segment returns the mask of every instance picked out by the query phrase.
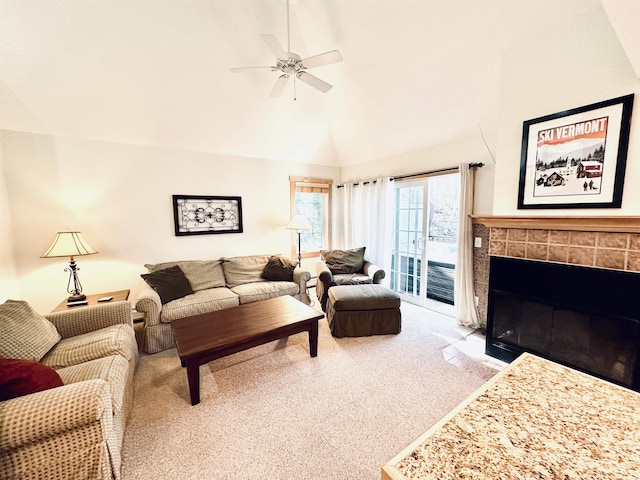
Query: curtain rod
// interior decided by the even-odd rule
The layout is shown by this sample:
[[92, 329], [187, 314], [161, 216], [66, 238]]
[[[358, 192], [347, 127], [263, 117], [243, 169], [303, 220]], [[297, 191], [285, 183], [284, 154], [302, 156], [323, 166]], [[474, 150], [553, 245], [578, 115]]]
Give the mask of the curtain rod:
[[[453, 171], [457, 171], [460, 167], [451, 167], [447, 168], [411, 174], [397, 176], [389, 178], [391, 181], [403, 179], [428, 175]], [[468, 168], [482, 168], [484, 165], [484, 163], [479, 162], [477, 163], [470, 163]], [[376, 180], [371, 181], [373, 182], [367, 181], [354, 183], [353, 186], [360, 185], [365, 185], [371, 183], [376, 183]], [[340, 188], [344, 187], [344, 183], [336, 186]]]

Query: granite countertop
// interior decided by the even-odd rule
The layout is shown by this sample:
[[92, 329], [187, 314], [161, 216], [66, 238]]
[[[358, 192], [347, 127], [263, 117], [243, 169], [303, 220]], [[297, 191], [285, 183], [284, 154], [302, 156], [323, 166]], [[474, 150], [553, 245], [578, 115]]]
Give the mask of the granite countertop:
[[383, 468], [383, 479], [461, 480], [544, 479], [579, 480], [623, 480], [640, 479], [640, 394], [530, 354], [522, 356], [426, 433]]

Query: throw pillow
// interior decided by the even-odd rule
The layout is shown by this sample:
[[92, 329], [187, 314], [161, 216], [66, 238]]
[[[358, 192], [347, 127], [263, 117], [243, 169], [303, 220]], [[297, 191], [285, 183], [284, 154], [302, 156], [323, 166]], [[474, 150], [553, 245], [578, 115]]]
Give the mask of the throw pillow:
[[38, 362], [28, 360], [9, 358], [0, 358], [0, 401], [6, 400], [33, 393], [52, 388], [58, 387], [64, 385], [58, 373], [52, 368]]
[[247, 283], [260, 282], [266, 281], [262, 277], [262, 273], [271, 255], [250, 255], [248, 256], [242, 256], [227, 258], [223, 258], [223, 268], [227, 286], [230, 288]]
[[321, 250], [321, 257], [333, 274], [348, 274], [361, 272], [364, 264], [364, 256], [366, 247], [359, 248], [346, 250]]
[[293, 272], [297, 265], [297, 262], [292, 261], [292, 260], [280, 255], [272, 255], [270, 258], [262, 273], [262, 278], [271, 281], [293, 281]]
[[189, 260], [185, 261], [166, 262], [158, 264], [144, 264], [150, 273], [178, 265], [181, 269], [189, 282], [194, 292], [207, 289], [226, 286], [226, 284], [221, 260]]
[[19, 300], [8, 300], [0, 306], [0, 357], [15, 358], [27, 360], [39, 360], [57, 344], [61, 338], [55, 326], [47, 319], [35, 311], [27, 302]]
[[194, 293], [189, 282], [182, 271], [179, 266], [172, 267], [145, 274], [140, 275], [159, 295], [163, 305], [171, 301]]

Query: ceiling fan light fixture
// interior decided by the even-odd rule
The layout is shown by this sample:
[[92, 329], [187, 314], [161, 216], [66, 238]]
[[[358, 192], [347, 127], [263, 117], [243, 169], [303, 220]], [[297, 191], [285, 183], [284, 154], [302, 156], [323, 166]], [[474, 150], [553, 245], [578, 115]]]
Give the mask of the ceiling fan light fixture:
[[[342, 56], [338, 50], [334, 50], [308, 57], [303, 59], [297, 54], [290, 51], [289, 1], [287, 0], [287, 46], [289, 51], [285, 51], [275, 35], [269, 34], [259, 34], [276, 58], [276, 64], [272, 66], [248, 67], [236, 67], [231, 69], [232, 72], [236, 73], [248, 70], [261, 69], [267, 69], [281, 74], [276, 81], [270, 95], [272, 97], [277, 97], [281, 95], [287, 83], [289, 76], [294, 75], [294, 80], [297, 78], [314, 88], [324, 93], [328, 92], [332, 87], [330, 84], [307, 72], [306, 70], [312, 68], [342, 61]], [[296, 96], [294, 91], [294, 101]]]

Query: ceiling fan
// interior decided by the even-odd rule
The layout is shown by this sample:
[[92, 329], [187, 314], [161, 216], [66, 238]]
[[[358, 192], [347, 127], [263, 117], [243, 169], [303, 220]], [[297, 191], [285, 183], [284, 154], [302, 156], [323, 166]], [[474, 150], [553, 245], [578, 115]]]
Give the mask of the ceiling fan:
[[339, 62], [343, 60], [342, 56], [338, 50], [334, 50], [305, 58], [301, 58], [298, 54], [291, 52], [290, 43], [289, 12], [289, 0], [287, 0], [287, 51], [285, 51], [275, 35], [267, 34], [260, 34], [263, 40], [276, 57], [276, 64], [272, 66], [240, 67], [231, 68], [231, 71], [235, 73], [258, 69], [268, 69], [274, 72], [281, 72], [270, 94], [271, 97], [279, 97], [282, 93], [290, 77], [293, 76], [294, 82], [294, 101], [295, 99], [295, 80], [298, 79], [316, 89], [324, 93], [328, 92], [333, 86], [308, 72], [308, 69]]

